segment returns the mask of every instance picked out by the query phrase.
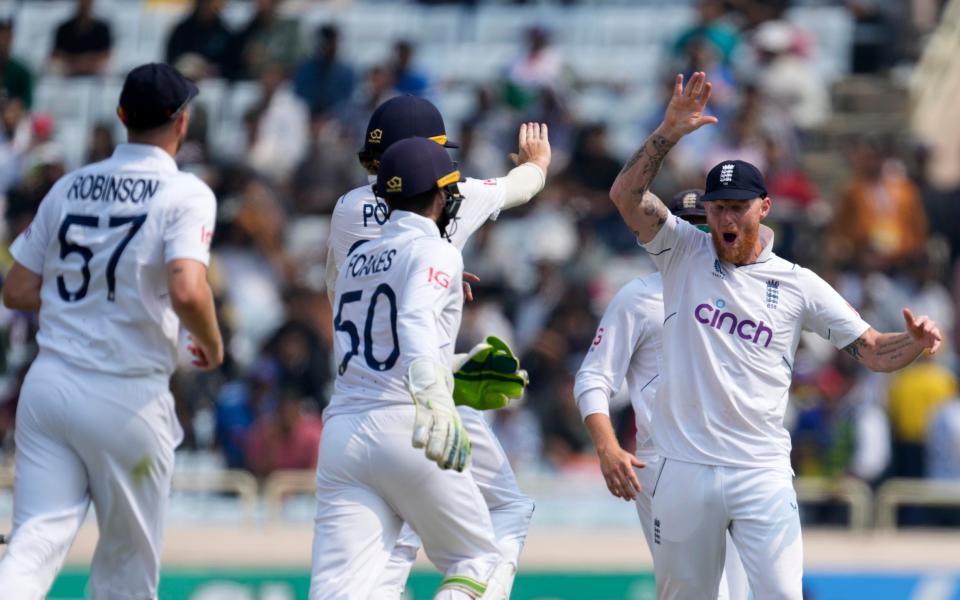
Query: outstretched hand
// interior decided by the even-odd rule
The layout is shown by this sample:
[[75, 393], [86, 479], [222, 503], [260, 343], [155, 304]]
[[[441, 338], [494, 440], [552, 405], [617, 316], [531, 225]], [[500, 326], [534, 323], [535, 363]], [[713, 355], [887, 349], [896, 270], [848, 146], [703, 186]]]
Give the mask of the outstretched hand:
[[939, 348], [942, 342], [942, 335], [935, 322], [926, 316], [915, 317], [909, 308], [903, 308], [903, 314], [906, 324], [906, 329], [909, 335], [915, 340], [922, 344], [924, 348], [928, 349], [931, 354], [935, 354]]
[[518, 135], [518, 152], [507, 155], [516, 166], [529, 162], [536, 164], [546, 173], [551, 161], [551, 147], [549, 142], [547, 125], [543, 123], [530, 123], [521, 124]]
[[718, 118], [704, 114], [712, 89], [712, 84], [706, 81], [706, 74], [702, 72], [695, 72], [685, 87], [683, 74], [676, 75], [674, 91], [666, 110], [662, 128], [668, 140], [675, 143], [682, 137], [696, 130], [705, 125], [718, 123]]

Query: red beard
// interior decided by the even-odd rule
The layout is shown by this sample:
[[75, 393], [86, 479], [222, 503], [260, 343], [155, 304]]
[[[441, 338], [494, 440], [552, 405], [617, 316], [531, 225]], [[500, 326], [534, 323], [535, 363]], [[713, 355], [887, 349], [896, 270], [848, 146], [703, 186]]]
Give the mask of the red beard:
[[753, 253], [759, 238], [759, 226], [752, 229], [741, 231], [736, 233], [736, 238], [731, 244], [724, 240], [723, 233], [719, 232], [715, 229], [711, 229], [711, 235], [718, 257], [725, 262], [737, 265], [742, 265], [752, 261]]

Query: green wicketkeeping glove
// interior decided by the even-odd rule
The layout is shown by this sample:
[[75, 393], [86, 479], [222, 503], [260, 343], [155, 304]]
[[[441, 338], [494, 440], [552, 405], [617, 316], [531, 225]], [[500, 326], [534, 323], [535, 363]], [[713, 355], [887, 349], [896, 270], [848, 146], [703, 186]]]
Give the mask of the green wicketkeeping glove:
[[488, 336], [484, 342], [477, 345], [466, 354], [455, 356], [453, 361], [454, 379], [454, 403], [459, 406], [467, 406], [480, 410], [487, 410], [503, 408], [513, 399], [520, 398], [529, 380], [526, 371], [519, 368], [519, 362], [510, 349], [503, 341], [494, 336]]

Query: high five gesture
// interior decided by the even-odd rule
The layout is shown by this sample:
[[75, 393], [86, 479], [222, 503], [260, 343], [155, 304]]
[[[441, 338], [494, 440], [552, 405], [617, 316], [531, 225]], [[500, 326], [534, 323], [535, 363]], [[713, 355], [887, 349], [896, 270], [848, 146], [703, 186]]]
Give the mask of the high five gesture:
[[610, 197], [626, 222], [642, 244], [654, 239], [666, 219], [667, 209], [658, 197], [648, 192], [651, 183], [668, 152], [681, 138], [705, 125], [718, 123], [718, 118], [704, 114], [711, 92], [711, 84], [707, 82], [705, 72], [696, 72], [684, 88], [682, 74], [677, 74], [673, 95], [666, 110], [664, 120], [627, 162], [610, 189]]

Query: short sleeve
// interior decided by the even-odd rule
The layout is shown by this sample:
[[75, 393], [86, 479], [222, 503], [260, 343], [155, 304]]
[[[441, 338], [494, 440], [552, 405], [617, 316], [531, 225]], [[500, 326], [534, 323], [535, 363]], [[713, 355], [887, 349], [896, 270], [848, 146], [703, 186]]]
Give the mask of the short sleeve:
[[621, 388], [634, 353], [646, 335], [645, 320], [642, 316], [642, 302], [637, 291], [646, 285], [640, 280], [636, 280], [622, 289], [613, 299], [601, 319], [595, 336], [576, 375], [574, 393], [582, 419], [596, 412], [609, 413], [609, 398]]
[[844, 348], [864, 334], [869, 328], [869, 324], [865, 322], [851, 305], [823, 279], [808, 269], [802, 269], [800, 281], [804, 299], [803, 328], [817, 334], [830, 342], [839, 349]]
[[59, 186], [55, 186], [42, 201], [36, 214], [30, 225], [16, 238], [10, 248], [10, 253], [16, 261], [32, 272], [40, 275], [43, 270], [47, 249], [54, 235], [57, 224], [58, 213], [55, 200]]
[[216, 215], [216, 200], [212, 191], [204, 184], [198, 182], [196, 189], [180, 198], [168, 209], [163, 233], [165, 262], [181, 259], [193, 259], [205, 265], [209, 265], [210, 247], [215, 227]]
[[647, 251], [660, 272], [665, 273], [674, 265], [679, 263], [695, 244], [702, 242], [706, 235], [684, 220], [668, 212], [667, 218], [657, 235], [650, 241], [645, 244], [641, 244]]
[[404, 359], [406, 365], [418, 358], [425, 357], [445, 364], [452, 350], [454, 340], [444, 338], [438, 323], [444, 308], [454, 303], [462, 303], [462, 282], [463, 262], [459, 251], [450, 244], [439, 242], [426, 247], [416, 249], [408, 268], [405, 284], [398, 302], [398, 314], [397, 319], [399, 344], [404, 350]]
[[461, 193], [464, 197], [457, 214], [456, 229], [451, 236], [451, 240], [459, 249], [464, 246], [468, 238], [489, 220], [496, 220], [503, 207], [506, 192], [504, 178], [480, 180], [469, 178], [459, 184]]

